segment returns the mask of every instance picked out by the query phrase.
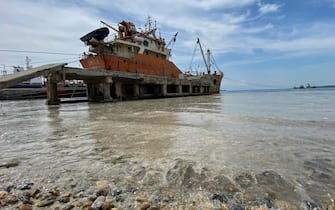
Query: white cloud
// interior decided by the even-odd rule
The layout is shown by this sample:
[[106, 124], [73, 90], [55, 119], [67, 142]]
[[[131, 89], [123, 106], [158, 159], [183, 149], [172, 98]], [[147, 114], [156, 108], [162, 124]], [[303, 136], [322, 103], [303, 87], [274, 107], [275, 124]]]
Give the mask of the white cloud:
[[282, 6], [278, 4], [265, 4], [260, 1], [258, 3], [259, 8], [259, 12], [262, 16], [263, 15], [274, 12], [278, 11], [278, 9]]
[[[209, 10], [211, 9], [224, 8], [235, 8], [242, 7], [253, 4], [256, 0], [238, 0], [240, 1], [232, 0], [191, 0], [189, 1], [185, 1], [185, 2], [187, 5], [196, 7]], [[178, 3], [180, 4], [178, 0], [176, 3]]]
[[246, 28], [241, 29], [241, 32], [244, 33], [251, 34], [255, 34], [259, 33], [264, 32], [266, 31], [274, 28], [273, 24], [269, 23], [263, 26], [258, 27]]
[[[1, 29], [0, 38], [0, 49], [22, 50], [73, 53], [78, 53], [78, 58], [80, 53], [84, 52], [85, 48], [79, 39], [83, 35], [98, 26], [96, 19], [98, 19], [95, 9], [88, 10], [72, 5], [65, 5], [57, 2], [37, 1], [34, 2], [17, 0], [3, 2], [0, 11], [0, 25]], [[24, 58], [28, 55], [32, 58], [32, 62], [45, 60], [48, 61], [56, 60], [61, 63], [61, 58], [67, 61], [70, 57], [73, 61], [74, 55], [65, 56], [55, 55], [20, 53], [1, 53], [0, 63], [4, 63], [8, 65], [16, 65], [24, 63]]]
[[[111, 1], [103, 0], [99, 1], [87, 0], [78, 5], [72, 1], [34, 1], [14, 0], [3, 3], [0, 9], [0, 26], [2, 30], [0, 34], [0, 48], [77, 53], [81, 53], [86, 49], [79, 39], [84, 34], [100, 26], [99, 20], [105, 20], [114, 25], [123, 19], [133, 21], [142, 27], [147, 15], [152, 15], [163, 32], [170, 34], [180, 31], [172, 54], [177, 64], [188, 65], [191, 54], [194, 48], [196, 38], [200, 37], [205, 47], [214, 48], [214, 52], [223, 53], [230, 52], [244, 54], [252, 54], [256, 48], [266, 51], [274, 51], [289, 54], [315, 53], [330, 52], [335, 46], [333, 24], [312, 24], [296, 26], [292, 26], [295, 32], [289, 34], [280, 27], [271, 22], [265, 23], [258, 22], [259, 15], [253, 13], [250, 6], [257, 6], [259, 14], [266, 15], [280, 10], [281, 5], [275, 4], [266, 4], [256, 0], [245, 0], [237, 1], [233, 0], [189, 1], [166, 1], [140, 0], [135, 2], [121, 1]], [[1, 56], [0, 63], [8, 63], [4, 59], [10, 55]], [[50, 60], [50, 57], [40, 55], [39, 60]], [[22, 57], [20, 61], [12, 59], [10, 64], [22, 63]], [[271, 31], [276, 36], [269, 36]]]

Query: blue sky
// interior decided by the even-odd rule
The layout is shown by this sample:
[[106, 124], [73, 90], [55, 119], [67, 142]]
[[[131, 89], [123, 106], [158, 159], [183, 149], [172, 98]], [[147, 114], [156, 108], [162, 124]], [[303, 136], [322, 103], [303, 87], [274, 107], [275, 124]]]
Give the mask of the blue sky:
[[[244, 89], [281, 88], [297, 86], [301, 84], [324, 85], [335, 84], [335, 0], [194, 0], [183, 1], [171, 0], [140, 0], [136, 1], [122, 0], [66, 0], [0, 0], [0, 64], [0, 68], [6, 67], [10, 71], [11, 65], [24, 65], [26, 55], [32, 60], [32, 65], [37, 66], [47, 63], [67, 62], [73, 66], [78, 66], [79, 55], [87, 49], [79, 39], [83, 35], [94, 29], [101, 27], [100, 20], [104, 20], [115, 26], [123, 20], [134, 22], [138, 28], [143, 27], [148, 15], [157, 21], [157, 26], [161, 34], [168, 42], [174, 33], [179, 32], [177, 41], [174, 45], [171, 59], [183, 72], [189, 69], [197, 37], [199, 37], [204, 47], [211, 49], [218, 66], [226, 74], [222, 84], [222, 89], [231, 90]], [[198, 51], [191, 66], [193, 70], [205, 71], [200, 53]], [[70, 55], [57, 55], [34, 53], [14, 53], [1, 50], [16, 50], [68, 53]]]

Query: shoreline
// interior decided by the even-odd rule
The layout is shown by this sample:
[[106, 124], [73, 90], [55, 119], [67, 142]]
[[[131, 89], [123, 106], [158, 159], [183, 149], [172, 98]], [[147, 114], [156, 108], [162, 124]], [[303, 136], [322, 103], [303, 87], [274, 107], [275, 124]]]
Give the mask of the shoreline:
[[[94, 184], [83, 186], [73, 178], [69, 178], [63, 187], [49, 179], [47, 184], [39, 183], [32, 180], [27, 180], [17, 183], [3, 183], [0, 189], [0, 208], [25, 210], [34, 209], [60, 209], [64, 210], [77, 209], [171, 209], [253, 209], [257, 210], [274, 209], [335, 209], [334, 197], [315, 202], [302, 196], [297, 192], [297, 188], [272, 169], [261, 173], [243, 172], [231, 179], [222, 173], [214, 174], [206, 168], [197, 169], [196, 163], [184, 160], [178, 159], [172, 167], [166, 170], [153, 170], [138, 163], [132, 164], [122, 159], [115, 164], [128, 170], [127, 174], [120, 173], [111, 179], [94, 180]], [[0, 172], [13, 169], [20, 165], [8, 162], [7, 167], [1, 167]]]

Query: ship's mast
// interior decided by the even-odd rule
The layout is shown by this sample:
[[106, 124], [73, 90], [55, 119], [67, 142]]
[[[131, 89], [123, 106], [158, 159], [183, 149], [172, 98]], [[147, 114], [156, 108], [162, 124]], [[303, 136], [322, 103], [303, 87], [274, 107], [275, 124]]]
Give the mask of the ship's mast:
[[199, 44], [202, 56], [207, 69], [208, 74], [210, 74], [210, 52], [211, 51], [207, 50], [208, 62], [207, 62], [202, 48], [199, 37], [197, 40], [198, 45]]
[[211, 56], [211, 52], [208, 48], [207, 51], [207, 66], [208, 64], [207, 69], [209, 75], [210, 73], [211, 64], [210, 60]]

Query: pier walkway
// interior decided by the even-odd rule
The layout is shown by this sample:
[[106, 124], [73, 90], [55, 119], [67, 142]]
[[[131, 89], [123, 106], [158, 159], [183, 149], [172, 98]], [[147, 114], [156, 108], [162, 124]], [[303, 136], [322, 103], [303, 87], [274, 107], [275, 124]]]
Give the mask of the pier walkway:
[[49, 64], [23, 71], [12, 74], [10, 74], [0, 78], [0, 89], [2, 89], [16, 84], [25, 81], [41, 76], [48, 77], [46, 76], [57, 71], [60, 71], [67, 64], [65, 63], [59, 63], [57, 64]]
[[138, 73], [113, 71], [103, 70], [68, 67], [66, 63], [58, 63], [56, 64], [49, 64], [23, 71], [0, 78], [0, 89], [3, 89], [27, 80], [41, 76], [47, 77], [47, 104], [50, 105], [59, 104], [60, 102], [57, 96], [57, 83], [63, 80], [83, 80], [87, 86], [87, 93], [88, 101], [95, 102], [104, 102], [117, 100], [163, 97], [171, 97], [193, 95], [201, 95], [213, 93], [213, 85], [211, 82], [211, 75], [207, 75], [187, 77], [183, 75], [179, 78], [169, 78], [161, 76], [156, 76], [146, 75]]

